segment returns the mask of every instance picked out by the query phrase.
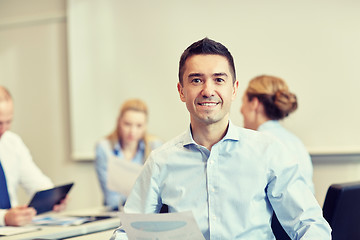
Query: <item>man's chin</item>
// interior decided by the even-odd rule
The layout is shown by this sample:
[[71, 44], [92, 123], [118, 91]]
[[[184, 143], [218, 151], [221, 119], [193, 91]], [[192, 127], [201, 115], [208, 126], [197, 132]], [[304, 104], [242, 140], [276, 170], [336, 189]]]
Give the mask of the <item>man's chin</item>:
[[206, 117], [202, 117], [201, 120], [203, 124], [210, 125], [218, 122], [222, 119], [217, 118], [213, 116], [204, 116]]

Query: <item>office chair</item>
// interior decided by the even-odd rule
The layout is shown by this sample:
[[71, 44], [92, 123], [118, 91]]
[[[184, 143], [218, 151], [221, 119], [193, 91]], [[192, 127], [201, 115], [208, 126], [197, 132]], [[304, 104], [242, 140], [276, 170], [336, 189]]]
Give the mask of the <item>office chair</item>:
[[358, 182], [353, 182], [338, 184], [332, 184], [329, 188], [326, 195], [323, 207], [323, 216], [328, 222], [332, 229], [332, 240], [360, 240], [360, 181]]
[[273, 215], [271, 225], [272, 230], [274, 235], [276, 239], [277, 240], [291, 240], [291, 239], [287, 234], [283, 228], [278, 220], [278, 219], [275, 213], [273, 213]]

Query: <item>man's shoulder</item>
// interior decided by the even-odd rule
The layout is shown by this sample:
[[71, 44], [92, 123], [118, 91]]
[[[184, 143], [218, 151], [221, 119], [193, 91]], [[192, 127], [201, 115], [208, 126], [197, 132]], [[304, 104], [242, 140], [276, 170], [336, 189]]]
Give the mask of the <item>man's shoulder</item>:
[[2, 136], [0, 140], [0, 144], [1, 150], [8, 153], [9, 154], [16, 154], [21, 153], [25, 151], [28, 151], [27, 147], [20, 136], [19, 135], [15, 133], [10, 131], [6, 131]]
[[182, 148], [183, 146], [185, 137], [187, 132], [183, 132], [183, 133], [165, 142], [160, 146], [154, 150], [153, 151], [154, 154], [162, 154], [166, 152], [172, 152]]
[[21, 137], [17, 134], [11, 131], [6, 131], [1, 138], [2, 138], [3, 142], [5, 142], [9, 144], [23, 144], [23, 141]]
[[234, 126], [233, 130], [235, 131], [233, 133], [238, 139], [237, 143], [241, 149], [247, 148], [245, 149], [253, 149], [254, 151], [258, 151], [262, 152], [264, 150], [269, 148], [270, 147], [272, 148], [282, 143], [274, 136], [268, 133], [244, 128], [238, 126]]
[[233, 130], [234, 132], [240, 140], [242, 139], [246, 141], [255, 141], [266, 142], [270, 141], [274, 138], [269, 134], [262, 132], [234, 125]]

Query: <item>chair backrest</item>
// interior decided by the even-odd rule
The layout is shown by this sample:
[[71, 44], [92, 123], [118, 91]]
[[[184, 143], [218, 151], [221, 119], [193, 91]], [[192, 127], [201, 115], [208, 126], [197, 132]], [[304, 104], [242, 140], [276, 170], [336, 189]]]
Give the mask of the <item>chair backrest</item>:
[[360, 181], [358, 182], [353, 182], [337, 184], [332, 184], [329, 188], [326, 195], [323, 207], [323, 215], [330, 225], [332, 229], [332, 240], [360, 240]]
[[271, 226], [273, 232], [276, 239], [277, 240], [291, 240], [291, 239], [285, 231], [281, 225], [275, 213], [273, 213], [273, 216]]

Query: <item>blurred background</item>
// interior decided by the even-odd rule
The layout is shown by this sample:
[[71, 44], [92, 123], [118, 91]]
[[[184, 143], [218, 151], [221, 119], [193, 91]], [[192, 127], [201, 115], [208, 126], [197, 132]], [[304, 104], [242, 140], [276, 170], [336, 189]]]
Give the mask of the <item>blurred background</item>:
[[[299, 98], [299, 109], [283, 124], [301, 138], [312, 155], [316, 197], [322, 207], [329, 184], [360, 180], [360, 113], [359, 108], [360, 74], [357, 68], [360, 61], [360, 14], [360, 2], [348, 0], [342, 1], [304, 1], [292, 3], [283, 0], [275, 1], [214, 1], [194, 0], [178, 1], [68, 0], [0, 0], [0, 84], [6, 86], [12, 94], [15, 102], [15, 115], [12, 130], [20, 135], [30, 150], [36, 163], [57, 185], [72, 181], [76, 184], [71, 191], [69, 208], [83, 208], [101, 205], [102, 197], [93, 164], [94, 142], [114, 129], [115, 120], [122, 102], [129, 97], [140, 97], [148, 103], [150, 111], [149, 132], [157, 135], [166, 141], [184, 131], [190, 122], [186, 107], [179, 99], [176, 87], [179, 57], [185, 48], [195, 41], [207, 36], [226, 45], [234, 57], [240, 88], [239, 94], [232, 107], [231, 118], [235, 124], [242, 125], [242, 118], [239, 112], [242, 94], [250, 78], [262, 74], [271, 74], [283, 78]], [[19, 190], [20, 199], [25, 203], [31, 198]]]

